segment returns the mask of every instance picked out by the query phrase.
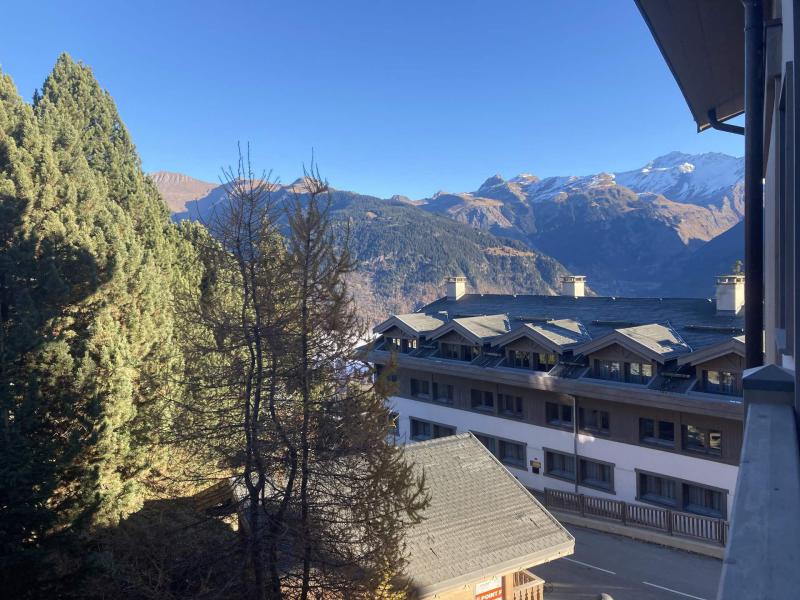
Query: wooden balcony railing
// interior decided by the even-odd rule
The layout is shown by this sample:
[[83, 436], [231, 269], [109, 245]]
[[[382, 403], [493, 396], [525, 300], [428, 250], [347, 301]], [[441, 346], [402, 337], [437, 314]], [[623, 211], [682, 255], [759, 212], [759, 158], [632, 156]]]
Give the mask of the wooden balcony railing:
[[544, 596], [544, 587], [545, 581], [538, 577], [528, 571], [519, 571], [513, 574], [513, 600], [543, 600]]
[[622, 501], [579, 494], [546, 488], [545, 493], [545, 506], [552, 509], [578, 513], [582, 516], [600, 518], [619, 522], [625, 525], [658, 530], [668, 534], [692, 538], [719, 544], [725, 546], [728, 535], [728, 523], [722, 519], [708, 517], [637, 504], [633, 504]]

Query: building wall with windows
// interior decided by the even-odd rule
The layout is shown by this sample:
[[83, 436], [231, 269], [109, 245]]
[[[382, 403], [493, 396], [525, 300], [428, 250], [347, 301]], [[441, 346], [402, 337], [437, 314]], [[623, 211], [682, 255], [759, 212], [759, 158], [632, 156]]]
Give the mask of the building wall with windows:
[[[398, 442], [405, 443], [426, 439], [412, 437], [412, 422], [436, 423], [443, 435], [472, 431], [481, 441], [494, 440], [494, 445], [487, 446], [523, 484], [532, 489], [542, 490], [546, 487], [568, 491], [576, 491], [575, 471], [578, 470], [578, 492], [633, 502], [641, 502], [704, 514], [712, 514], [683, 506], [679, 497], [673, 506], [641, 491], [638, 473], [649, 473], [674, 482], [677, 486], [685, 482], [706, 490], [719, 492], [724, 500], [717, 515], [725, 519], [732, 505], [738, 467], [735, 460], [709, 460], [703, 454], [663, 449], [657, 444], [618, 441], [586, 433], [575, 434], [567, 429], [530, 423], [395, 395], [388, 400], [391, 408], [398, 416]], [[548, 455], [563, 455], [574, 459], [577, 450], [578, 462], [571, 476], [550, 470]], [[731, 446], [726, 452], [726, 457], [736, 452], [741, 443], [741, 428], [730, 422], [719, 427], [730, 435]], [[524, 460], [518, 461], [515, 456], [501, 455], [501, 445], [514, 444], [524, 448]], [[591, 478], [599, 469], [592, 465], [605, 465], [609, 474], [609, 485]], [[582, 474], [580, 460], [592, 463]], [[681, 428], [676, 425], [675, 438], [679, 438]]]

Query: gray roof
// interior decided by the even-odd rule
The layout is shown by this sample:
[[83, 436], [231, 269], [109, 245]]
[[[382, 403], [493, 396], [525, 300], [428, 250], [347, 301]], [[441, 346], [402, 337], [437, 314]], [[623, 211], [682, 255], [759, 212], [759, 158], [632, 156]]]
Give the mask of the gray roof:
[[708, 299], [682, 298], [642, 298], [580, 297], [533, 295], [487, 294], [466, 294], [457, 300], [444, 297], [425, 306], [419, 312], [429, 314], [447, 313], [450, 318], [465, 317], [476, 315], [508, 315], [512, 331], [522, 322], [541, 324], [550, 320], [567, 319], [581, 322], [591, 339], [597, 339], [615, 330], [642, 325], [657, 324], [671, 327], [679, 337], [694, 350], [721, 342], [743, 333], [744, 321], [743, 316], [724, 314], [717, 315], [715, 301]]
[[415, 471], [424, 473], [431, 502], [424, 512], [424, 521], [409, 528], [406, 537], [408, 556], [407, 572], [421, 597], [514, 570], [531, 567], [574, 552], [574, 538], [556, 520], [470, 432], [409, 445], [405, 447], [405, 457], [414, 464]]
[[450, 331], [455, 331], [470, 338], [475, 343], [480, 343], [490, 340], [506, 333], [509, 331], [510, 325], [506, 314], [493, 314], [487, 315], [457, 317], [453, 318], [437, 330], [430, 335], [432, 340]]
[[626, 339], [642, 349], [653, 358], [660, 360], [667, 360], [674, 357], [690, 353], [692, 349], [671, 327], [658, 324], [648, 324], [639, 326], [620, 328], [616, 330], [610, 336], [605, 336], [594, 343], [581, 347], [581, 352], [586, 353], [600, 346], [606, 340], [617, 338], [620, 342]]
[[397, 326], [409, 329], [417, 333], [424, 333], [432, 331], [440, 327], [446, 322], [444, 318], [438, 315], [433, 315], [420, 312], [413, 313], [394, 315], [374, 328], [375, 333], [381, 333], [387, 330], [393, 326]]
[[452, 319], [477, 337], [484, 339], [489, 339], [505, 333], [509, 330], [508, 317], [504, 314], [497, 314], [493, 315], [485, 315], [477, 317], [456, 318]]

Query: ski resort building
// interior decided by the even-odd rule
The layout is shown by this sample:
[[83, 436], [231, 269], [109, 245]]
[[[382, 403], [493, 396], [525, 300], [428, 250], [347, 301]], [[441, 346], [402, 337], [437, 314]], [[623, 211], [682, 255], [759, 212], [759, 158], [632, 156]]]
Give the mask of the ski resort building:
[[584, 278], [572, 276], [565, 281], [562, 296], [467, 294], [463, 277], [447, 281], [447, 295], [412, 314], [393, 315], [374, 329], [376, 340], [369, 358], [396, 384], [389, 401], [396, 418], [396, 437], [401, 444], [471, 431], [524, 486], [534, 490], [552, 489], [653, 506], [725, 520], [731, 511], [742, 443], [742, 378], [744, 347], [742, 309], [743, 275], [733, 274], [717, 278], [717, 299], [624, 298], [584, 296]]

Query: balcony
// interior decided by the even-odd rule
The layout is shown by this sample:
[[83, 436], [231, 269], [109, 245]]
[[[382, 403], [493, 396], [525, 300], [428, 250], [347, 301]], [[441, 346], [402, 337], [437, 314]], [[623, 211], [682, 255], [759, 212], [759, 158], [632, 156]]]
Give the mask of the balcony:
[[718, 598], [726, 600], [796, 598], [800, 588], [800, 470], [800, 452], [794, 405], [794, 373], [773, 365], [746, 370], [744, 381], [744, 394], [746, 417], [741, 460], [731, 521], [730, 539], [723, 566]]
[[528, 571], [519, 571], [513, 574], [513, 600], [543, 600], [544, 596], [544, 587], [545, 581], [538, 577]]

